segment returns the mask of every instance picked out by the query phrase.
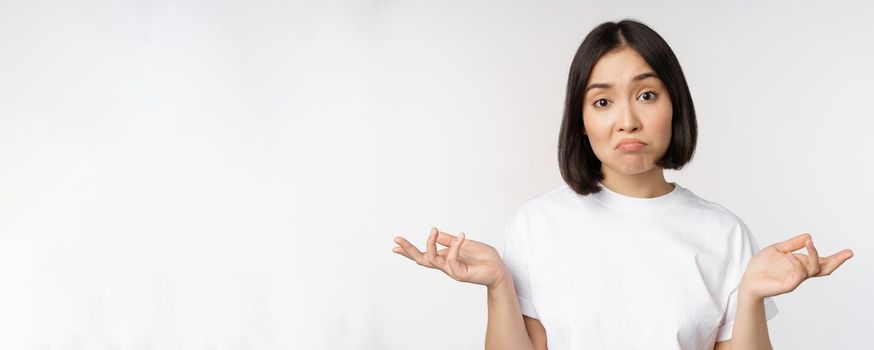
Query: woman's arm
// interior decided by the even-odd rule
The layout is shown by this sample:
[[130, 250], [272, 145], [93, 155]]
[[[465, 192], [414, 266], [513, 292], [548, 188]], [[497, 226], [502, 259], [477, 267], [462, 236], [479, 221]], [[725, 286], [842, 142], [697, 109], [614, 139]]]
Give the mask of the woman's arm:
[[533, 344], [524, 323], [511, 275], [504, 268], [495, 284], [487, 287], [488, 303], [488, 322], [485, 343], [485, 350], [532, 350], [536, 349]]
[[[772, 349], [769, 337], [765, 314], [764, 298], [792, 292], [805, 280], [812, 277], [828, 276], [854, 254], [849, 248], [825, 258], [820, 258], [809, 233], [804, 233], [786, 241], [773, 244], [760, 251], [750, 260], [742, 277], [738, 292], [738, 304], [732, 334], [731, 349]], [[808, 255], [793, 252], [806, 247]]]
[[524, 321], [528, 335], [532, 342], [536, 350], [547, 350], [547, 336], [545, 328], [542, 324], [539, 319], [533, 318], [523, 315]]
[[764, 303], [764, 298], [753, 295], [744, 289], [740, 289], [738, 296], [738, 304], [732, 332], [730, 347], [737, 349], [749, 349], [753, 350], [760, 349], [773, 349], [770, 341], [767, 324]]
[[[403, 237], [396, 237], [395, 241], [399, 246], [392, 250], [422, 266], [440, 270], [458, 281], [483, 285], [487, 287], [488, 303], [488, 322], [485, 346], [487, 350], [498, 349], [518, 349], [531, 350], [535, 349], [527, 332], [533, 332], [536, 336], [532, 338], [544, 343], [535, 350], [545, 349], [546, 334], [542, 326], [527, 328], [522, 316], [511, 274], [496, 249], [484, 243], [465, 239], [464, 232], [456, 236], [432, 228], [426, 244], [426, 251], [422, 252]], [[448, 248], [437, 250], [437, 243]], [[539, 325], [539, 321], [534, 321], [535, 325]]]

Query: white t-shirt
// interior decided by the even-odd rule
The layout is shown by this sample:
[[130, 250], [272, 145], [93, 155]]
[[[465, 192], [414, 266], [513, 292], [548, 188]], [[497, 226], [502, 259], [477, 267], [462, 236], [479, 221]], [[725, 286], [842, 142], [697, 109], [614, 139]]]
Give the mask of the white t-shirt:
[[[760, 248], [744, 221], [719, 204], [705, 200], [673, 182], [674, 188], [670, 193], [654, 198], [638, 198], [621, 195], [603, 187], [599, 193], [581, 196], [565, 184], [524, 202], [507, 225], [502, 256], [513, 278], [523, 315], [538, 319], [545, 326], [549, 350], [580, 349], [712, 349], [714, 342], [730, 339], [737, 305], [737, 289], [748, 262]], [[764, 300], [766, 319], [770, 319], [779, 311], [771, 297]]]

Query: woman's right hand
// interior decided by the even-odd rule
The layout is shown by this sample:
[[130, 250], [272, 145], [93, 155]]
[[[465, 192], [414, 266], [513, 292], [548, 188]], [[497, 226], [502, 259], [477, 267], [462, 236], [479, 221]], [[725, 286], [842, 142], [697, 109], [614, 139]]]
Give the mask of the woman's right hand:
[[[422, 266], [441, 270], [454, 279], [458, 281], [484, 285], [490, 287], [505, 278], [509, 278], [505, 265], [496, 249], [486, 244], [472, 240], [466, 240], [463, 232], [456, 237], [447, 233], [439, 231], [436, 227], [432, 227], [426, 245], [426, 252], [422, 252], [404, 238], [399, 236], [393, 240], [400, 246], [392, 248], [394, 252], [406, 257]], [[449, 248], [437, 250], [436, 243]]]

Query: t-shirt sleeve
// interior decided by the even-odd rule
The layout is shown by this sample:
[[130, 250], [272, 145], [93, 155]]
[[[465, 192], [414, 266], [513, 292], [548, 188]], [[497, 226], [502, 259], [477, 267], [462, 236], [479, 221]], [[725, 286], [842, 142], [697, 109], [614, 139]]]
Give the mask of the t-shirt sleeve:
[[537, 312], [532, 299], [531, 288], [528, 265], [529, 257], [526, 241], [527, 233], [524, 220], [518, 211], [505, 228], [505, 240], [502, 252], [502, 258], [513, 279], [515, 290], [521, 310], [521, 313], [532, 318], [538, 318]]
[[[745, 223], [741, 220], [740, 225], [741, 231], [739, 247], [740, 245], [739, 253], [735, 261], [738, 262], [736, 271], [733, 276], [731, 285], [733, 289], [730, 294], [725, 313], [725, 317], [719, 327], [716, 342], [732, 339], [732, 333], [737, 307], [738, 289], [741, 277], [751, 259], [760, 249], [758, 243]], [[764, 304], [766, 320], [770, 320], [778, 313], [778, 309], [772, 297], [765, 297]]]

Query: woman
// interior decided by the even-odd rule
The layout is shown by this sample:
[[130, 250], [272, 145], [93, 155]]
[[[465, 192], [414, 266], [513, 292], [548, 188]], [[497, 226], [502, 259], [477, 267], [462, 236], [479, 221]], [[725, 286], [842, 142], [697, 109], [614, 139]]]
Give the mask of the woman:
[[[559, 138], [559, 165], [566, 184], [524, 202], [507, 226], [503, 254], [485, 244], [432, 229], [424, 253], [399, 236], [394, 251], [426, 267], [440, 269], [454, 279], [487, 286], [488, 304], [487, 349], [592, 349], [770, 349], [767, 321], [778, 312], [771, 297], [793, 291], [806, 278], [829, 275], [853, 254], [850, 249], [820, 259], [808, 233], [761, 249], [745, 223], [730, 211], [664, 179], [663, 169], [680, 169], [691, 160], [698, 137], [694, 106], [682, 70], [672, 50], [656, 32], [640, 22], [628, 20], [601, 24], [586, 36], [574, 57], [569, 76], [564, 117]], [[809, 255], [793, 252], [804, 247]], [[437, 250], [436, 243], [449, 248]]]

